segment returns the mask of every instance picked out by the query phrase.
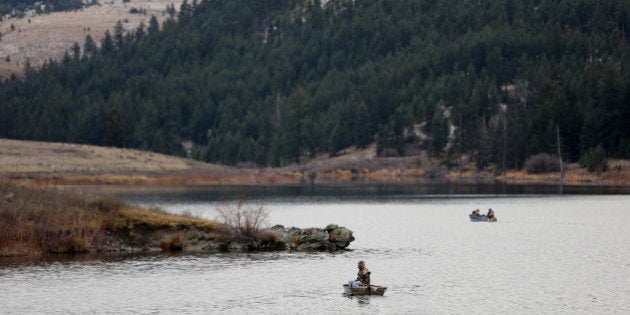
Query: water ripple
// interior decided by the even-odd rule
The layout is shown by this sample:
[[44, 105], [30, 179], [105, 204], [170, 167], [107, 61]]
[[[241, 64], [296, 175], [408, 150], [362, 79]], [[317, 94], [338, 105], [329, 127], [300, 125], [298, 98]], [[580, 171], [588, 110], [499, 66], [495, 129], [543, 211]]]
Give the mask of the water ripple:
[[[276, 221], [297, 226], [323, 225], [334, 222], [351, 227], [357, 238], [350, 250], [336, 253], [235, 253], [168, 255], [161, 254], [99, 257], [95, 259], [80, 258], [44, 260], [27, 263], [2, 259], [0, 263], [0, 311], [11, 314], [38, 313], [118, 313], [151, 314], [155, 313], [244, 314], [258, 313], [281, 314], [309, 313], [326, 314], [355, 313], [419, 314], [588, 313], [630, 313], [630, 251], [625, 249], [630, 242], [627, 224], [630, 220], [630, 211], [626, 210], [630, 195], [607, 198], [582, 196], [578, 197], [518, 198], [462, 198], [426, 203], [332, 203], [283, 206], [272, 204]], [[372, 284], [386, 285], [388, 289], [384, 297], [349, 297], [344, 295], [341, 285], [356, 275], [357, 260], [365, 260], [372, 273]], [[468, 223], [464, 210], [491, 204], [499, 217], [499, 223]]]

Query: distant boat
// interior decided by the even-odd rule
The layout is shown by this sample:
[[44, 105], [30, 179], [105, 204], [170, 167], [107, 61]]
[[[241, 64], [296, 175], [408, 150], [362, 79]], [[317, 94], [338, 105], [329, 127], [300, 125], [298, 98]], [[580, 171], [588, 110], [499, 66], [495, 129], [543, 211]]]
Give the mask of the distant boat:
[[490, 219], [485, 215], [477, 215], [469, 214], [469, 217], [472, 222], [495, 222], [497, 221], [496, 217], [494, 217]]
[[382, 286], [373, 285], [367, 286], [351, 287], [347, 284], [344, 284], [343, 286], [345, 294], [350, 295], [356, 296], [357, 295], [374, 295], [383, 296], [387, 288]]

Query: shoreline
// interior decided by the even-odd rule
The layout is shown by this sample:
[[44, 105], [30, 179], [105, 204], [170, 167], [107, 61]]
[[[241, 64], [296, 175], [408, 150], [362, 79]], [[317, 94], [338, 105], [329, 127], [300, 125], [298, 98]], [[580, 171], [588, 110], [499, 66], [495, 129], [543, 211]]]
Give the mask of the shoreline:
[[522, 170], [509, 170], [500, 175], [495, 166], [480, 171], [465, 159], [460, 169], [442, 167], [439, 160], [429, 158], [424, 152], [416, 156], [398, 157], [377, 157], [375, 144], [364, 149], [348, 148], [335, 157], [322, 155], [305, 160], [300, 163], [276, 168], [265, 167], [253, 168], [212, 164], [181, 157], [168, 156], [139, 150], [101, 147], [87, 145], [13, 140], [0, 138], [0, 179], [21, 180], [47, 185], [176, 185], [189, 186], [212, 185], [284, 185], [307, 184], [390, 184], [461, 183], [479, 184], [500, 183], [519, 185], [524, 184], [559, 184], [581, 186], [617, 186], [630, 187], [630, 160], [609, 160], [610, 169], [602, 173], [590, 173], [575, 163], [567, 163], [562, 177], [560, 173], [528, 174]]
[[147, 208], [130, 205], [115, 198], [98, 196], [72, 191], [65, 191], [52, 187], [43, 187], [39, 185], [4, 181], [0, 180], [0, 257], [37, 257], [61, 254], [108, 254], [164, 252], [212, 252], [301, 251], [329, 251], [344, 250], [354, 239], [352, 230], [331, 223], [324, 228], [301, 228], [276, 225], [268, 229], [260, 223], [266, 220], [268, 213], [261, 205], [257, 207], [241, 203], [234, 206], [227, 205], [220, 211], [222, 220], [211, 220], [184, 214], [173, 214], [156, 207]]
[[226, 174], [216, 175], [210, 174], [206, 176], [193, 174], [101, 174], [97, 175], [70, 173], [0, 173], [0, 177], [12, 180], [30, 182], [42, 185], [65, 186], [91, 186], [122, 185], [145, 186], [181, 186], [185, 187], [204, 186], [274, 186], [297, 185], [363, 185], [390, 184], [394, 185], [435, 184], [459, 184], [474, 185], [487, 184], [565, 186], [596, 187], [630, 187], [627, 174], [605, 174], [609, 176], [598, 176], [586, 174], [570, 175], [561, 179], [559, 173], [536, 174], [527, 174], [522, 171], [510, 171], [503, 175], [494, 175], [483, 173], [468, 174], [462, 175], [450, 173], [442, 176], [429, 176], [417, 175], [424, 171], [420, 169], [389, 169], [366, 171], [359, 175], [347, 175], [353, 170], [341, 169], [330, 172], [319, 172], [316, 180], [308, 180], [305, 174], [284, 172], [280, 169], [276, 170], [255, 170], [253, 174]]

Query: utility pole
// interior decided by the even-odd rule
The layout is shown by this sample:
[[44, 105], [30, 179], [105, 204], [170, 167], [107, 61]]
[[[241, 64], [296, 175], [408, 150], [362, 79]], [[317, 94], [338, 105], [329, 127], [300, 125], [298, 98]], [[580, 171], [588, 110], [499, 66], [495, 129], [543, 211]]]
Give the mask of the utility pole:
[[507, 137], [507, 105], [506, 105], [503, 111], [502, 119], [503, 121], [503, 142], [502, 163], [502, 172], [505, 179], [506, 173], [506, 157]]
[[459, 152], [458, 171], [458, 179], [461, 180], [462, 174], [463, 163], [462, 158], [463, 153], [462, 146], [462, 118], [461, 109], [459, 112], [459, 125], [457, 130], [456, 128], [457, 134], [458, 148]]
[[556, 126], [557, 136], [557, 142], [558, 156], [560, 168], [560, 180], [561, 186], [563, 183], [564, 174], [563, 165], [561, 151], [560, 140], [559, 125]]

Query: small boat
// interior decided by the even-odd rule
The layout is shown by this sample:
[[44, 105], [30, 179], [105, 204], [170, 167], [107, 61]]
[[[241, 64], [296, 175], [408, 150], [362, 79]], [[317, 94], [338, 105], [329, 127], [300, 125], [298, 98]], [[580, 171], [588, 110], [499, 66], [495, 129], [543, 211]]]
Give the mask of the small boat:
[[374, 295], [383, 296], [387, 288], [386, 287], [374, 285], [366, 286], [351, 287], [347, 284], [344, 284], [343, 286], [345, 294], [350, 295]]
[[497, 221], [496, 217], [494, 217], [490, 219], [485, 215], [477, 215], [469, 214], [469, 217], [472, 222], [495, 222]]

